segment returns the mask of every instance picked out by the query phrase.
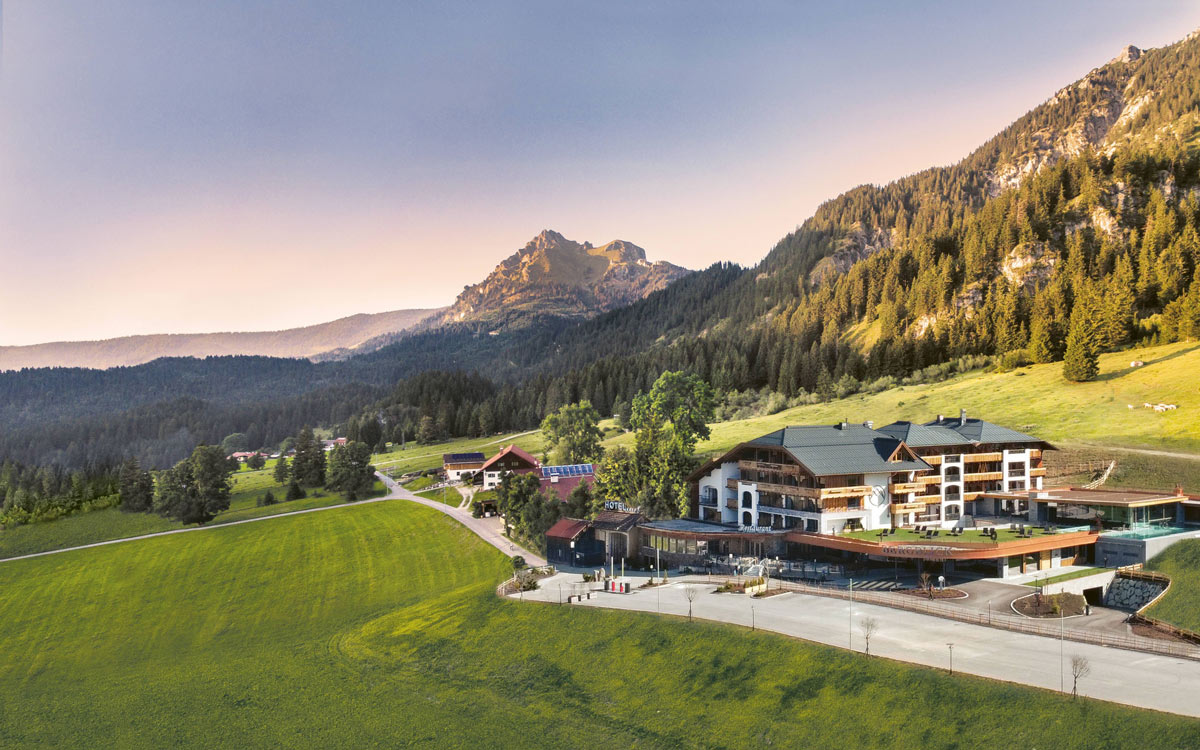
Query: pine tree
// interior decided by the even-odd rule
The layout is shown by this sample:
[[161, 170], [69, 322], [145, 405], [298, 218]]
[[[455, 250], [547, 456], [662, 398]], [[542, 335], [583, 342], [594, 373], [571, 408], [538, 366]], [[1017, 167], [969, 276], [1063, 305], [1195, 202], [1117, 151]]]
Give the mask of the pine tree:
[[295, 456], [292, 463], [292, 474], [295, 481], [304, 487], [320, 487], [325, 484], [326, 462], [326, 455], [322, 444], [316, 439], [312, 429], [306, 426], [297, 438], [295, 445]]
[[1051, 322], [1044, 316], [1035, 315], [1033, 319], [1030, 334], [1029, 355], [1035, 363], [1049, 363], [1056, 359], [1056, 350], [1051, 331]]
[[280, 484], [286, 483], [290, 476], [290, 471], [286, 455], [281, 453], [274, 468], [273, 477], [276, 482]]
[[1081, 382], [1094, 379], [1099, 372], [1098, 363], [1097, 320], [1094, 293], [1089, 285], [1081, 285], [1072, 311], [1066, 345], [1063, 368], [1063, 374], [1066, 379], [1073, 382]]
[[1134, 276], [1131, 262], [1128, 257], [1123, 255], [1117, 260], [1115, 269], [1107, 284], [1103, 302], [1103, 327], [1100, 345], [1104, 348], [1123, 345], [1129, 341], [1133, 328], [1135, 301]]

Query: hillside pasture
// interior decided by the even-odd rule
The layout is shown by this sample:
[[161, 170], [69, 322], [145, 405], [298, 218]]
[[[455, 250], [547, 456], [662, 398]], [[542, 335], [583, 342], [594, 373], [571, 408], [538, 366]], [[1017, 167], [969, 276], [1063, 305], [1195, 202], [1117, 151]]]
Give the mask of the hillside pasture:
[[[512, 570], [506, 557], [439, 512], [409, 503], [391, 501], [1, 564], [0, 689], [6, 697], [0, 716], [0, 745], [7, 747], [340, 747], [535, 748], [890, 747], [1141, 747], [1149, 736], [1161, 747], [1200, 746], [1200, 722], [882, 660], [730, 626], [636, 613], [521, 603], [496, 599], [492, 588]], [[937, 710], [913, 710], [913, 695]]]
[[[23, 525], [0, 531], [0, 559], [183, 528], [182, 523], [150, 513], [126, 513], [114, 507], [70, 516], [53, 521]], [[209, 525], [217, 525], [293, 511], [346, 503], [345, 495], [322, 490], [308, 490], [308, 497], [285, 503], [287, 487], [274, 481], [272, 467], [254, 471], [240, 470], [231, 476], [233, 488], [229, 509], [218, 514]], [[376, 480], [371, 492], [361, 499], [387, 494], [383, 484]], [[258, 500], [269, 490], [277, 501], [275, 505], [257, 506]]]

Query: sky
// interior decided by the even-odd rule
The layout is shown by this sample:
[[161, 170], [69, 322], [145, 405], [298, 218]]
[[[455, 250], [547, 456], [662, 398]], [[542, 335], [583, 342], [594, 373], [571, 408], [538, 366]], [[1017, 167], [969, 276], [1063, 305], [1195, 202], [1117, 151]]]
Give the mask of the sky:
[[138, 333], [269, 330], [326, 321], [356, 313], [445, 305], [545, 228], [594, 245], [621, 238], [646, 248], [648, 256], [696, 269], [724, 259], [752, 266], [826, 200], [860, 183], [884, 183], [932, 165], [952, 163], [1062, 87], [1115, 56], [1127, 44], [1162, 47], [1200, 27], [1200, 4], [1189, 2], [821, 3], [627, 2], [335, 3], [294, 0], [0, 0], [0, 345], [105, 338]]

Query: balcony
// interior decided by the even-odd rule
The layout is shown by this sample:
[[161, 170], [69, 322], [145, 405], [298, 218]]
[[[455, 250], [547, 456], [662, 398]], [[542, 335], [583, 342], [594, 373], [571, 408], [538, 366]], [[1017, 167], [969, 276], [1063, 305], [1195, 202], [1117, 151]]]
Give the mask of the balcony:
[[894, 494], [903, 494], [920, 492], [924, 489], [925, 483], [918, 481], [906, 483], [894, 483], [889, 485], [889, 491]]
[[939, 484], [942, 479], [940, 475], [934, 474], [933, 475], [919, 476], [914, 481], [922, 485]]
[[992, 481], [996, 481], [1001, 480], [1005, 477], [1002, 471], [970, 473], [963, 475], [963, 480], [969, 482]]
[[740, 483], [756, 487], [758, 491], [800, 497], [816, 498], [820, 496], [821, 489], [815, 488], [781, 484], [734, 479], [727, 479], [727, 488], [737, 492]]
[[942, 502], [942, 499], [940, 495], [919, 495], [913, 498], [913, 503], [930, 504], [938, 504]]
[[1046, 467], [1039, 467], [1037, 468], [1030, 468], [1028, 475], [1031, 477], [1044, 477], [1046, 474]]
[[738, 465], [739, 471], [769, 472], [786, 474], [799, 476], [800, 471], [799, 467], [795, 465], [744, 460], [739, 460]]
[[820, 490], [820, 499], [835, 499], [866, 496], [872, 493], [874, 487], [868, 486], [849, 486], [845, 487], [824, 488]]
[[912, 512], [923, 513], [926, 507], [925, 503], [891, 503], [891, 514], [903, 514]]
[[942, 463], [942, 456], [928, 456], [922, 458], [928, 464], [932, 466], [936, 466]]
[[1002, 452], [994, 452], [990, 453], [964, 454], [963, 459], [963, 463], [975, 463], [993, 461], [1002, 461], [1004, 457]]
[[718, 507], [718, 497], [714, 495], [709, 496], [701, 495], [699, 499], [699, 505], [707, 507]]

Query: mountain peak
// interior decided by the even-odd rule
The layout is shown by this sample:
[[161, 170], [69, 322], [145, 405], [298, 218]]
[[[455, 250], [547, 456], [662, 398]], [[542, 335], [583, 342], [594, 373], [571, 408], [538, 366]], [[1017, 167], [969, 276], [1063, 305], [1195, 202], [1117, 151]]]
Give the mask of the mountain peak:
[[515, 316], [532, 313], [569, 317], [587, 317], [630, 303], [660, 289], [685, 274], [687, 270], [662, 261], [649, 263], [644, 249], [626, 240], [615, 240], [597, 247], [588, 242], [576, 242], [553, 230], [544, 229], [519, 250], [500, 263], [487, 278], [478, 284], [466, 287], [442, 319], [447, 322], [482, 320], [510, 323]]
[[1131, 44], [1125, 47], [1118, 55], [1109, 62], [1109, 64], [1122, 63], [1128, 63], [1137, 61], [1142, 55], [1144, 51]]

